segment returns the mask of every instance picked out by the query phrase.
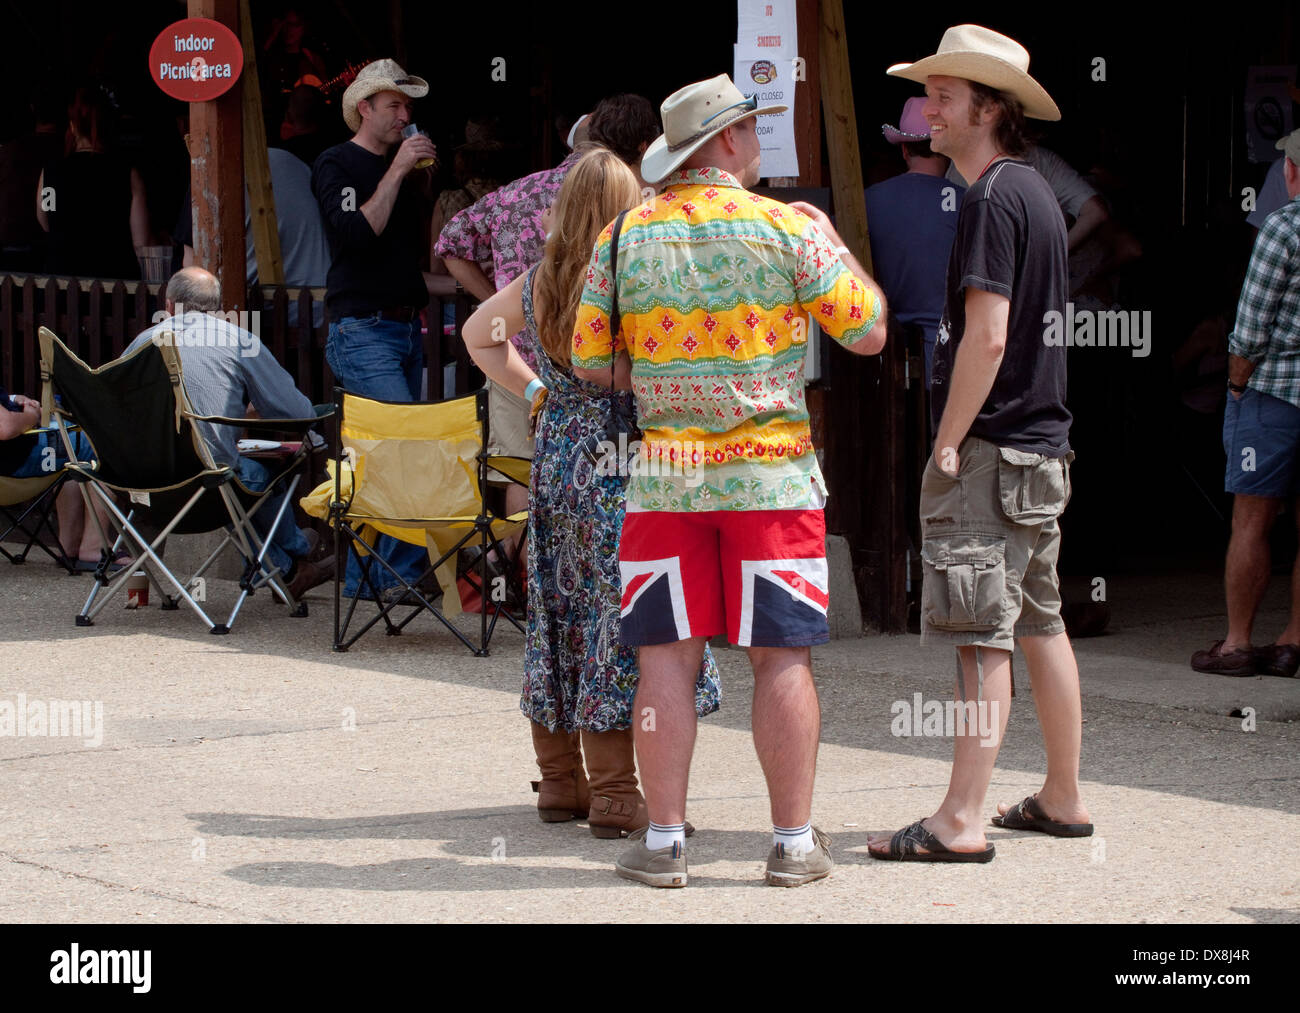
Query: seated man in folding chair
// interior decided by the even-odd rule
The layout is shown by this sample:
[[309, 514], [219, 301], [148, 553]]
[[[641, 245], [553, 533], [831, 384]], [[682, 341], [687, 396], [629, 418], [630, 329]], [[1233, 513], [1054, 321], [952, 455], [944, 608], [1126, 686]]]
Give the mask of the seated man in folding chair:
[[[12, 478], [35, 478], [61, 470], [68, 459], [63, 446], [52, 428], [34, 434], [31, 430], [40, 426], [40, 402], [22, 395], [11, 395], [0, 386], [0, 476]], [[83, 572], [92, 572], [100, 562], [103, 547], [98, 526], [85, 523], [84, 501], [74, 486], [66, 484], [59, 490], [56, 500], [60, 549], [70, 568]], [[74, 431], [71, 436], [80, 460], [90, 460], [91, 452], [81, 433]], [[97, 503], [103, 530], [110, 530], [107, 511]]]
[[[171, 331], [181, 360], [186, 392], [196, 414], [237, 418], [245, 415], [249, 403], [262, 418], [310, 418], [314, 413], [312, 405], [257, 336], [213, 314], [220, 310], [220, 287], [216, 277], [200, 267], [187, 267], [174, 274], [165, 290], [165, 309], [169, 318], [142, 332], [128, 348], [128, 353], [145, 343], [162, 340], [163, 332]], [[314, 545], [287, 513], [268, 545], [267, 560], [286, 574], [290, 591], [295, 599], [333, 577], [333, 556], [317, 562], [310, 559]], [[232, 466], [245, 486], [258, 492], [265, 489], [272, 475], [260, 461], [239, 454], [236, 433], [229, 427], [196, 422], [217, 464]], [[263, 539], [280, 505], [277, 496], [251, 519]]]

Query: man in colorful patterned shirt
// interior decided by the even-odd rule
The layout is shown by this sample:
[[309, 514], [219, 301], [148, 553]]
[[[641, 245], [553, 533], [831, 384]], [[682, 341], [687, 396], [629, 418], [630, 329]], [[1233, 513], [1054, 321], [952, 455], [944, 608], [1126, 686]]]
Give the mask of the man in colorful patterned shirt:
[[1269, 536], [1282, 502], [1300, 495], [1300, 200], [1300, 133], [1299, 129], [1276, 144], [1285, 152], [1283, 171], [1289, 202], [1267, 216], [1258, 232], [1239, 302], [1235, 326], [1229, 338], [1229, 396], [1225, 407], [1224, 442], [1227, 458], [1225, 490], [1234, 494], [1232, 530], [1225, 566], [1228, 630], [1225, 639], [1193, 655], [1191, 665], [1195, 670], [1230, 676], [1272, 675], [1295, 676], [1300, 667], [1300, 610], [1295, 607], [1300, 569], [1292, 578], [1292, 610], [1287, 627], [1272, 644], [1255, 649], [1251, 645], [1252, 626], [1270, 576]]
[[[805, 204], [786, 205], [745, 190], [760, 178], [756, 116], [786, 107], [761, 108], [723, 75], [674, 92], [661, 106], [666, 131], [643, 157], [643, 178], [668, 184], [663, 193], [627, 213], [619, 233], [617, 279], [609, 271], [612, 229], [605, 229], [594, 250], [572, 342], [576, 376], [635, 390], [644, 441], [630, 471], [620, 557], [623, 586], [621, 638], [641, 649], [637, 712], [656, 717], [636, 724], [636, 744], [651, 822], [645, 837], [616, 863], [619, 875], [657, 886], [685, 886], [684, 811], [695, 724], [692, 690], [706, 638], [723, 632], [749, 653], [755, 679], [753, 734], [770, 792], [775, 837], [765, 876], [772, 885], [797, 885], [828, 875], [832, 865], [825, 837], [809, 823], [820, 720], [809, 646], [828, 640], [823, 479], [812, 448], [804, 390], [809, 318], [855, 354], [876, 354], [885, 343], [885, 301], [821, 212]], [[611, 296], [617, 291], [620, 326], [611, 327]]]

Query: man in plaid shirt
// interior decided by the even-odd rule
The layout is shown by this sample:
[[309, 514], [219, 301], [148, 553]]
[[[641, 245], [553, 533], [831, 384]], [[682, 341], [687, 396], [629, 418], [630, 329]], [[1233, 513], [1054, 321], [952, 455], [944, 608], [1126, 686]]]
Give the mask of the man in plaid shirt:
[[1276, 144], [1285, 153], [1283, 170], [1289, 201], [1266, 218], [1258, 234], [1239, 301], [1235, 327], [1229, 339], [1229, 394], [1225, 410], [1224, 444], [1227, 455], [1225, 490], [1234, 494], [1232, 529], [1225, 567], [1228, 631], [1226, 638], [1192, 656], [1194, 670], [1230, 676], [1271, 675], [1294, 677], [1300, 667], [1300, 559], [1292, 578], [1292, 608], [1288, 625], [1270, 646], [1251, 647], [1252, 625], [1270, 576], [1269, 534], [1281, 503], [1300, 494], [1300, 200], [1300, 133], [1299, 129]]

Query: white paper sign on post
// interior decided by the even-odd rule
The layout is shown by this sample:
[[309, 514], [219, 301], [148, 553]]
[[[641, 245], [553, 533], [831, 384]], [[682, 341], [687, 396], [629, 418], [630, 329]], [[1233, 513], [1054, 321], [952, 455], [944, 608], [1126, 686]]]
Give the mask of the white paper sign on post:
[[734, 50], [734, 80], [741, 93], [757, 93], [760, 106], [782, 104], [789, 106], [785, 112], [758, 118], [757, 127], [761, 148], [761, 172], [764, 177], [797, 176], [799, 172], [794, 130], [794, 114], [796, 73], [801, 64], [797, 59], [797, 25], [795, 0], [738, 0], [738, 38]]

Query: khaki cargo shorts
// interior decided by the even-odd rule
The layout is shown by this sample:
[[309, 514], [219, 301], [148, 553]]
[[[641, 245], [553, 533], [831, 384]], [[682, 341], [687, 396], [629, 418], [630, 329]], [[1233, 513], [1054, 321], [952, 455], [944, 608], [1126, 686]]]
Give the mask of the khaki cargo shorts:
[[959, 473], [955, 479], [942, 472], [931, 455], [923, 476], [920, 500], [923, 571], [921, 642], [1013, 650], [1015, 637], [1052, 635], [1065, 631], [1056, 568], [1060, 543], [1058, 519], [1070, 497], [1069, 466], [1075, 454], [1056, 459], [999, 446], [971, 436], [959, 447]]
[[[489, 454], [524, 458], [530, 460], [534, 457], [534, 439], [529, 433], [529, 419], [530, 403], [490, 380], [487, 384], [489, 403]], [[509, 484], [503, 480], [497, 482], [490, 478], [492, 484]]]

